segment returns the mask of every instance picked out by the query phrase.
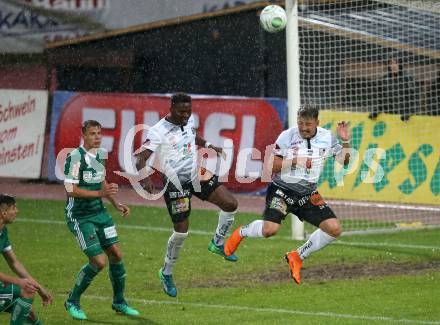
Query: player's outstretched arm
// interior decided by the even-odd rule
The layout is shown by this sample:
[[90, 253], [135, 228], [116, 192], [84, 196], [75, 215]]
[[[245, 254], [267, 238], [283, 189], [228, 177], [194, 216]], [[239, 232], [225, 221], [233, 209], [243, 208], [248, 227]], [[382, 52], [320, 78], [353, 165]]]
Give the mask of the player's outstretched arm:
[[9, 250], [2, 253], [7, 263], [10, 268], [19, 278], [9, 276], [4, 274], [0, 273], [0, 281], [15, 284], [24, 290], [33, 293], [38, 292], [41, 286], [37, 281], [36, 282], [24, 266], [18, 259], [12, 249]]
[[225, 154], [222, 148], [218, 147], [215, 146], [210, 143], [204, 139], [197, 135], [196, 136], [195, 142], [197, 146], [199, 146], [212, 149], [216, 152], [218, 156], [224, 156]]
[[8, 265], [13, 272], [20, 278], [32, 279], [32, 277], [21, 262], [19, 261], [14, 252], [12, 249], [3, 252], [3, 255]]
[[343, 149], [340, 155], [337, 156], [337, 160], [341, 163], [343, 163], [345, 167], [349, 164], [350, 158], [350, 145], [351, 131], [348, 124], [344, 121], [342, 121], [338, 123], [337, 128], [337, 134], [341, 140], [342, 141]]
[[47, 306], [53, 303], [53, 296], [47, 289], [40, 285], [39, 290], [37, 291], [42, 300], [42, 301], [43, 306]]
[[14, 284], [27, 291], [33, 293], [37, 292], [38, 288], [34, 281], [30, 280], [30, 279], [14, 277], [0, 272], [0, 279], [3, 283], [7, 283]]

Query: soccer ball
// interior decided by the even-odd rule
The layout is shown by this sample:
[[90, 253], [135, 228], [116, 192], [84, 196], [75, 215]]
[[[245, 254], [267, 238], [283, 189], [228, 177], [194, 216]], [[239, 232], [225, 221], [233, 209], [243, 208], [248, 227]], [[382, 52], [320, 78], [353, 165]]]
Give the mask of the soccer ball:
[[280, 31], [284, 29], [286, 25], [287, 21], [287, 16], [285, 10], [281, 7], [277, 5], [268, 5], [261, 11], [260, 18], [260, 24], [264, 30], [270, 33], [275, 33]]

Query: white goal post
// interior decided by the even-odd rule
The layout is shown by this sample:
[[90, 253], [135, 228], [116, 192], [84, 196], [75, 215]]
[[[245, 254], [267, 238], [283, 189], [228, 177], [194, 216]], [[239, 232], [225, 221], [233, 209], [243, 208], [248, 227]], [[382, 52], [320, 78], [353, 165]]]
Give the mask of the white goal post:
[[[318, 185], [320, 192], [343, 223], [344, 234], [436, 227], [440, 226], [440, 148], [438, 144], [438, 129], [440, 125], [440, 37], [438, 33], [438, 23], [440, 19], [440, 4], [426, 6], [420, 1], [413, 5], [411, 1], [382, 0], [285, 0], [285, 6], [288, 19], [286, 30], [288, 116], [289, 127], [296, 125], [296, 113], [301, 103], [320, 108], [320, 126], [335, 130], [337, 122], [343, 120], [349, 121], [352, 131], [352, 147], [356, 151], [347, 170], [338, 171], [332, 159], [328, 159]], [[292, 215], [292, 238], [302, 239], [309, 228]]]
[[[286, 35], [286, 48], [287, 54], [286, 58], [287, 68], [288, 117], [288, 128], [295, 126], [297, 122], [297, 112], [301, 104], [300, 91], [300, 77], [299, 44], [298, 21], [298, 0], [286, 0], [285, 7], [288, 19], [287, 18]], [[295, 215], [291, 215], [292, 221], [292, 235], [293, 239], [298, 240], [304, 239], [304, 224]]]

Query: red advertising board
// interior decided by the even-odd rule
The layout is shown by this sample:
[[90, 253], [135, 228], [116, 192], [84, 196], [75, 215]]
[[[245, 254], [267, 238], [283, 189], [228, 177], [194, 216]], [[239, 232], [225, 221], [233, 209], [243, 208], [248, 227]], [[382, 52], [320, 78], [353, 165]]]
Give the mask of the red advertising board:
[[[120, 183], [125, 183], [124, 179], [112, 171], [124, 171], [124, 157], [131, 154], [139, 147], [146, 136], [146, 132], [139, 132], [135, 134], [134, 138], [126, 139], [127, 135], [132, 127], [139, 124], [153, 125], [168, 113], [170, 104], [170, 97], [158, 95], [108, 94], [70, 93], [69, 98], [58, 107], [54, 103], [54, 112], [58, 111], [57, 122], [51, 124], [57, 127], [52, 133], [55, 158], [64, 148], [74, 148], [78, 146], [81, 136], [81, 124], [88, 119], [96, 119], [102, 124], [103, 146], [109, 153], [107, 165], [107, 176], [109, 181]], [[274, 142], [283, 129], [278, 112], [269, 102], [263, 99], [223, 97], [193, 96], [193, 113], [196, 120], [198, 134], [214, 144], [221, 145], [228, 139], [232, 140], [233, 146], [233, 160], [227, 177], [223, 178], [227, 187], [237, 192], [250, 192], [257, 191], [265, 187], [268, 183], [262, 183], [260, 179], [243, 182], [248, 169], [255, 173], [261, 172], [266, 147]], [[237, 159], [239, 152], [246, 148], [256, 148], [262, 156], [246, 157], [242, 155], [241, 168], [237, 168]]]

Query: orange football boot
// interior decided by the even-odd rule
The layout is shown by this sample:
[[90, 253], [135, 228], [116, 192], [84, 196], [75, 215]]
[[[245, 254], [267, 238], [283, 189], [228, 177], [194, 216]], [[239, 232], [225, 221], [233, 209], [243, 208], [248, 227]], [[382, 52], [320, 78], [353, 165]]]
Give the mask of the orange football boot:
[[240, 243], [243, 239], [244, 237], [241, 236], [240, 233], [242, 226], [239, 226], [238, 228], [234, 230], [234, 231], [225, 243], [224, 246], [224, 252], [226, 256], [229, 256], [233, 254], [237, 249]]
[[300, 284], [301, 278], [300, 272], [302, 267], [302, 261], [297, 251], [294, 251], [286, 253], [285, 258], [289, 266], [293, 280], [298, 284]]

